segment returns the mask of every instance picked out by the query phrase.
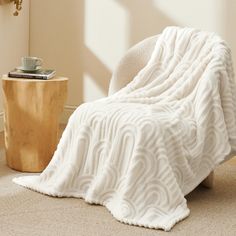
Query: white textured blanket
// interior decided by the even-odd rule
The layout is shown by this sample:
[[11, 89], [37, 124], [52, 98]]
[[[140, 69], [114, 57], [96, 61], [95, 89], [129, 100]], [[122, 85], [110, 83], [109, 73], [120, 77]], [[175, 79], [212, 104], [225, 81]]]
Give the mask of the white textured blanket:
[[148, 63], [127, 86], [111, 96], [91, 103], [86, 103], [78, 107], [70, 118], [51, 162], [41, 175], [15, 178], [13, 182], [48, 195], [84, 198], [86, 202], [100, 204], [106, 206], [115, 218], [125, 223], [154, 228], [159, 228], [169, 231], [175, 223], [190, 215], [184, 196], [191, 191], [232, 151], [236, 150], [236, 123], [235, 86], [233, 80], [233, 72], [230, 52], [225, 43], [217, 35], [188, 28], [167, 27], [156, 41], [156, 46]]

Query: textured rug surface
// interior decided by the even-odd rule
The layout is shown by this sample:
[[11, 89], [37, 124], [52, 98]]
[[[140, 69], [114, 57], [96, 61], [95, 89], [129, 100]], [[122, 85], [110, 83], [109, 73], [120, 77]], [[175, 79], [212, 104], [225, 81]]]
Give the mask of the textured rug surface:
[[122, 224], [114, 219], [107, 209], [101, 206], [86, 204], [84, 200], [71, 198], [52, 198], [23, 188], [13, 183], [11, 178], [25, 174], [11, 170], [6, 166], [3, 152], [1, 152], [0, 161], [0, 235], [3, 236], [66, 236], [111, 236], [115, 235], [130, 236], [152, 236], [156, 235], [185, 236], [198, 236], [200, 231], [200, 236], [234, 236], [236, 231], [236, 223], [235, 219], [236, 211], [236, 159], [225, 163], [216, 169], [215, 176], [215, 183], [214, 188], [210, 190], [200, 186], [187, 196], [188, 205], [191, 210], [191, 214], [187, 220], [181, 222], [173, 228], [171, 232], [165, 232]]
[[224, 41], [216, 34], [189, 28], [167, 27], [158, 38], [150, 59], [147, 64], [133, 79], [128, 85], [109, 97], [80, 105], [72, 115], [64, 132], [52, 160], [41, 175], [15, 178], [14, 182], [50, 196], [83, 198], [86, 202], [104, 205], [116, 219], [124, 223], [169, 231], [175, 224], [188, 216], [190, 212], [186, 200], [185, 195], [192, 191], [232, 150], [236, 151], [236, 108], [235, 97], [236, 93], [230, 51]]

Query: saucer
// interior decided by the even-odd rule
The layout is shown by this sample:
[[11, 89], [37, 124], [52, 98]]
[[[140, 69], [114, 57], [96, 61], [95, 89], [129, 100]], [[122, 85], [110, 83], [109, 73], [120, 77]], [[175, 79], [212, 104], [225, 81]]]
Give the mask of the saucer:
[[27, 69], [26, 69], [21, 66], [15, 68], [18, 70], [20, 70], [26, 72], [35, 72], [41, 69], [41, 67], [39, 66], [36, 67], [36, 69], [29, 69], [31, 70]]

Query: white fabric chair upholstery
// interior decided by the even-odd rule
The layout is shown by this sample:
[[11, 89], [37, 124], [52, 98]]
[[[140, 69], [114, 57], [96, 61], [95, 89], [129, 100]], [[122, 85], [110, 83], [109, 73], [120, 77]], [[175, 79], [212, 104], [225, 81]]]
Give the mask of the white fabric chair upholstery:
[[130, 82], [134, 77], [147, 63], [150, 58], [152, 52], [153, 52], [158, 36], [159, 35], [151, 37], [150, 37], [146, 39], [135, 45], [130, 49], [128, 51], [120, 61], [115, 70], [114, 71], [112, 78], [110, 82], [109, 91], [109, 95], [110, 95], [116, 92], [122, 88]]

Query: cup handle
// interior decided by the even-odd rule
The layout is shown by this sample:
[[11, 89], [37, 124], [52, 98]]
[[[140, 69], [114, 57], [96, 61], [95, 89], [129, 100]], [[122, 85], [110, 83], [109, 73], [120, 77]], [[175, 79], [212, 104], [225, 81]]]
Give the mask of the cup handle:
[[44, 61], [40, 58], [38, 58], [36, 62], [36, 66], [41, 66], [43, 62]]

